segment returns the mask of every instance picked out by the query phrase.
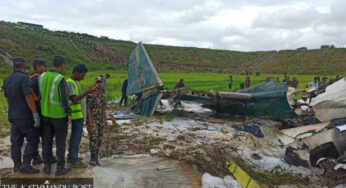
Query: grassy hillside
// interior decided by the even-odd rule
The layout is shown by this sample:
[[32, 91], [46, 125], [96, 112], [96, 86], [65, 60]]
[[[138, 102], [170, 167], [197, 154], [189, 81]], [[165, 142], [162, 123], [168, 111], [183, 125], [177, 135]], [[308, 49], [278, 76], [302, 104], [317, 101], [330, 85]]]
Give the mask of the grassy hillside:
[[[79, 62], [85, 63], [96, 70], [103, 69], [126, 69], [130, 52], [135, 48], [136, 44], [129, 41], [112, 40], [107, 38], [98, 38], [87, 34], [73, 33], [35, 29], [29, 27], [25, 28], [15, 24], [4, 22], [0, 22], [0, 54], [5, 55], [10, 55], [10, 57], [20, 56], [25, 57], [27, 61], [31, 62], [34, 57], [42, 57], [49, 61], [56, 55], [62, 55], [67, 59], [71, 66]], [[244, 70], [260, 62], [274, 52], [242, 52], [194, 48], [165, 46], [157, 45], [145, 45], [150, 56], [155, 66], [159, 71], [168, 72], [231, 72]]]
[[[244, 52], [186, 47], [179, 47], [145, 44], [146, 48], [158, 72], [202, 72], [225, 73], [236, 73], [249, 69], [253, 69], [252, 72], [259, 71], [266, 73], [282, 73], [287, 72], [291, 74], [341, 74], [346, 72], [346, 48], [333, 49], [311, 50], [284, 50], [280, 51]], [[0, 71], [6, 72], [7, 68], [3, 60], [3, 56], [9, 59], [16, 56], [22, 56], [30, 63], [34, 57], [41, 57], [51, 62], [55, 55], [62, 55], [67, 59], [69, 71], [76, 63], [86, 63], [90, 69], [95, 71], [100, 70], [115, 71], [126, 70], [128, 62], [128, 57], [131, 51], [135, 48], [136, 44], [132, 42], [128, 41], [115, 40], [106, 38], [100, 38], [86, 34], [66, 32], [62, 31], [50, 31], [46, 29], [36, 29], [6, 22], [0, 22]]]
[[257, 69], [260, 71], [266, 73], [281, 73], [287, 71], [288, 73], [303, 74], [341, 74], [346, 72], [346, 48], [336, 48], [334, 49], [329, 49], [307, 50], [288, 50], [280, 51], [277, 53], [264, 64]]
[[[72, 45], [70, 41], [66, 38], [51, 35], [43, 31], [36, 31], [32, 29], [26, 29], [18, 27], [14, 27], [7, 23], [0, 23], [0, 55], [5, 56], [10, 59], [17, 56], [23, 57], [31, 64], [33, 58], [37, 58], [37, 57], [46, 59], [48, 62], [52, 62], [54, 56], [59, 55], [63, 56], [67, 61], [67, 67], [70, 71], [74, 64], [83, 63], [87, 64], [90, 68], [95, 69], [114, 69], [114, 67], [109, 65], [108, 61], [105, 59], [104, 55], [95, 50], [88, 48], [83, 45], [76, 44], [75, 43], [76, 47]], [[4, 69], [5, 67], [3, 57], [0, 59], [1, 64], [1, 68]]]

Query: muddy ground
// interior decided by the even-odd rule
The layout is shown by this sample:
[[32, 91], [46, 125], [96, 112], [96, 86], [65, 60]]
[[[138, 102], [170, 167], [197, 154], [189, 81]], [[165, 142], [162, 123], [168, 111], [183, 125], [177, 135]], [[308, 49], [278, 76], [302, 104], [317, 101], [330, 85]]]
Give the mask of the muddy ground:
[[[285, 148], [278, 140], [278, 128], [283, 126], [281, 122], [264, 119], [252, 118], [231, 118], [227, 116], [217, 116], [211, 111], [193, 103], [183, 103], [181, 108], [174, 110], [169, 106], [167, 101], [163, 101], [164, 105], [160, 106], [153, 118], [141, 117], [135, 117], [131, 119], [121, 119], [121, 115], [117, 114], [116, 124], [112, 125], [104, 134], [103, 145], [100, 153], [102, 160], [103, 167], [89, 167], [85, 169], [73, 169], [73, 173], [64, 177], [93, 177], [96, 187], [203, 187], [215, 186], [234, 187], [241, 186], [232, 177], [226, 166], [226, 161], [234, 161], [239, 165], [263, 187], [278, 187], [283, 185], [293, 187], [331, 187], [341, 184], [325, 177], [322, 170], [314, 167], [310, 168], [291, 166], [284, 161]], [[0, 140], [0, 177], [48, 177], [42, 174], [34, 175], [13, 174], [12, 169], [12, 162], [9, 157], [10, 149], [9, 136]], [[256, 124], [261, 127], [265, 138], [260, 138], [248, 133], [235, 131], [237, 127], [241, 127], [246, 123]], [[80, 150], [80, 155], [84, 162], [88, 162], [90, 154], [88, 144], [87, 131], [84, 129]], [[112, 108], [111, 111], [120, 110]]]

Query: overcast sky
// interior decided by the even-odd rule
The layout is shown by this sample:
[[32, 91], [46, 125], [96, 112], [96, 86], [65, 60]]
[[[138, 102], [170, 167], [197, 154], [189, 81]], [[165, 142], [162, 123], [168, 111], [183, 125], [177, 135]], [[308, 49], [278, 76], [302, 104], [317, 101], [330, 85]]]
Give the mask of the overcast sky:
[[116, 39], [128, 40], [136, 42], [141, 41], [146, 43], [181, 46], [187, 46], [244, 51], [278, 50], [283, 49], [294, 49], [300, 47], [319, 48], [321, 44], [333, 44], [338, 47], [346, 47], [346, 0], [223, 0], [61, 0], [57, 1], [49, 0], [0, 0], [0, 20], [15, 22], [22, 21], [42, 24], [47, 28], [53, 30], [64, 30], [91, 34], [98, 36], [106, 36]]

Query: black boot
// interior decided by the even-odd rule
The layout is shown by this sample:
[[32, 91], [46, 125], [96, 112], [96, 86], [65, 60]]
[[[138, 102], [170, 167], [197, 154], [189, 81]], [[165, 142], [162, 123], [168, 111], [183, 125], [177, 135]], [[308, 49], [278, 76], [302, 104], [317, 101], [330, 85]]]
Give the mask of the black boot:
[[51, 172], [51, 164], [45, 164], [43, 170], [44, 173], [46, 174], [50, 174]]
[[18, 172], [19, 172], [20, 168], [22, 164], [23, 163], [19, 160], [17, 161], [15, 161], [14, 164], [14, 168], [13, 169], [15, 173]]
[[25, 156], [24, 156], [22, 165], [21, 166], [19, 170], [21, 171], [19, 172], [31, 174], [38, 173], [41, 171], [38, 169], [33, 168], [31, 165], [31, 161], [32, 161], [31, 157]]
[[32, 164], [35, 165], [40, 164], [44, 162], [40, 155], [37, 153], [33, 159], [33, 160]]
[[91, 159], [89, 163], [91, 165], [95, 166], [97, 163], [96, 159], [97, 161], [96, 157], [96, 153], [91, 153]]
[[98, 166], [102, 166], [99, 162], [98, 158], [99, 158], [98, 154], [97, 152], [95, 157], [96, 159], [96, 165]]
[[57, 167], [57, 169], [55, 175], [58, 176], [66, 174], [70, 172], [71, 172], [71, 168]]

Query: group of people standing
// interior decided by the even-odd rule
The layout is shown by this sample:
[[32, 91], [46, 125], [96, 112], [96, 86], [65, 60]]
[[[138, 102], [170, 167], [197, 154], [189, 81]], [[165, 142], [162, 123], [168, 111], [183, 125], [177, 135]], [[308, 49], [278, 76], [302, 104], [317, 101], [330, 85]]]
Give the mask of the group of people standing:
[[[79, 64], [74, 67], [71, 76], [67, 79], [61, 74], [65, 70], [66, 62], [62, 56], [56, 56], [53, 61], [53, 65], [51, 70], [47, 71], [48, 66], [45, 60], [41, 59], [33, 59], [33, 67], [36, 73], [29, 77], [25, 74], [26, 68], [26, 64], [24, 58], [15, 58], [13, 61], [13, 73], [4, 80], [3, 88], [9, 109], [8, 114], [8, 119], [12, 125], [11, 132], [11, 157], [14, 163], [14, 172], [31, 173], [38, 173], [41, 171], [32, 167], [32, 165], [44, 163], [43, 173], [51, 174], [51, 164], [56, 162], [57, 167], [55, 174], [57, 176], [69, 173], [72, 169], [65, 167], [65, 148], [68, 131], [68, 127], [71, 123], [71, 134], [69, 142], [68, 155], [68, 160], [72, 168], [87, 167], [78, 156], [84, 122], [85, 119], [90, 139], [89, 147], [91, 154], [89, 165], [101, 165], [98, 159], [104, 128], [108, 127], [106, 116], [105, 77], [99, 75], [95, 80], [95, 84], [84, 92], [82, 92], [79, 82], [83, 80], [89, 69], [83, 64]], [[52, 150], [54, 136], [56, 143], [56, 157], [53, 156]], [[23, 159], [21, 154], [24, 137], [27, 141], [24, 152]], [[39, 153], [38, 146], [41, 138], [42, 142], [42, 159]]]
[[[250, 76], [246, 76], [245, 81], [245, 82], [240, 83], [240, 89], [249, 88], [251, 84], [251, 81]], [[228, 89], [229, 89], [231, 90], [233, 86], [233, 77], [231, 74], [229, 77]]]

